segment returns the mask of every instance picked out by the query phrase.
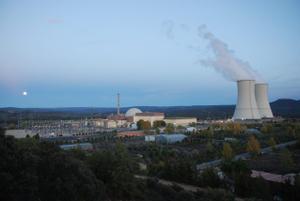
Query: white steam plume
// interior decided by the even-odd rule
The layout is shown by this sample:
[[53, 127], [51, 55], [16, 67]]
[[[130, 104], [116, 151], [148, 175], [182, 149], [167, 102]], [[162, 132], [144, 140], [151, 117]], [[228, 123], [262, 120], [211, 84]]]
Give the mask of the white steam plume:
[[234, 54], [232, 50], [229, 49], [226, 43], [217, 38], [210, 32], [206, 30], [206, 25], [201, 25], [198, 30], [199, 32], [199, 36], [207, 40], [208, 40], [209, 46], [212, 50], [215, 56], [213, 59], [209, 59], [201, 60], [200, 63], [206, 66], [213, 67], [216, 71], [220, 73], [226, 78], [232, 81], [243, 80], [255, 80], [258, 82], [264, 82], [262, 78], [258, 74], [256, 71], [251, 68], [250, 64], [237, 58]]

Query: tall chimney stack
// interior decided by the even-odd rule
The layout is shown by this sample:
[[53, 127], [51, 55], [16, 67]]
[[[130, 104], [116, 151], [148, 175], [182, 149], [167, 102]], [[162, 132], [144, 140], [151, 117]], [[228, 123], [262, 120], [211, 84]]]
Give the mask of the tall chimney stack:
[[120, 113], [120, 93], [117, 93], [117, 115], [121, 114]]

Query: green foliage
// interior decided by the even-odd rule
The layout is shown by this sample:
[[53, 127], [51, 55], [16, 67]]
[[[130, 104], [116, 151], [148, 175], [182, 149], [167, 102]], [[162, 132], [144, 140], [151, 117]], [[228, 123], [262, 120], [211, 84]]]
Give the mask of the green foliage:
[[181, 130], [185, 129], [185, 127], [181, 125], [179, 125], [175, 128]]
[[200, 130], [200, 134], [204, 136], [205, 138], [212, 139], [214, 136], [214, 129], [212, 127], [208, 127], [208, 129], [201, 131]]
[[153, 124], [153, 128], [156, 128], [165, 127], [166, 125], [165, 121], [161, 120], [156, 120], [158, 121], [154, 121]]
[[212, 154], [215, 152], [215, 149], [213, 145], [209, 140], [206, 145], [206, 150], [207, 154], [211, 155]]
[[165, 128], [164, 132], [166, 133], [170, 133], [168, 134], [173, 133], [175, 132], [175, 126], [173, 124], [169, 123], [168, 123]]
[[229, 143], [224, 143], [223, 148], [222, 154], [225, 161], [229, 161], [232, 160], [233, 156], [233, 151]]
[[283, 168], [289, 170], [293, 168], [295, 164], [291, 153], [288, 149], [284, 149], [280, 151], [280, 163]]
[[243, 126], [239, 123], [227, 123], [225, 129], [225, 130], [234, 134], [234, 135], [238, 135], [242, 133], [246, 130], [246, 126]]
[[276, 147], [276, 142], [272, 136], [268, 141], [268, 145], [273, 148], [272, 149], [274, 152], [276, 148], [275, 145]]
[[263, 198], [264, 200], [268, 200], [273, 197], [272, 196], [268, 182], [260, 178], [251, 178], [251, 171], [247, 165], [245, 161], [240, 160], [236, 161], [228, 161], [223, 163], [221, 168], [224, 173], [225, 171], [225, 173], [230, 180], [233, 180], [233, 183], [236, 194], [243, 197], [250, 197]]
[[225, 189], [212, 189], [208, 188], [207, 191], [200, 191], [196, 194], [198, 198], [197, 200], [206, 201], [234, 201], [235, 199], [234, 195], [233, 194], [229, 192], [224, 190]]
[[292, 137], [296, 136], [296, 128], [292, 126], [288, 126], [287, 130], [287, 134], [290, 136], [294, 136]]
[[258, 156], [256, 155], [260, 154], [260, 144], [258, 140], [256, 139], [254, 135], [253, 135], [248, 139], [247, 146], [247, 151], [253, 155], [254, 156]]
[[272, 200], [272, 195], [270, 187], [270, 185], [267, 181], [262, 178], [252, 178], [249, 176], [244, 176], [240, 175], [236, 177], [235, 178], [235, 188], [237, 195], [244, 197], [250, 197], [259, 198], [265, 200]]
[[86, 153], [82, 150], [78, 148], [79, 149], [72, 149], [67, 151], [67, 152], [70, 156], [82, 161], [84, 161], [88, 158], [87, 157]]
[[108, 196], [119, 199], [133, 199], [133, 191], [129, 190], [135, 188], [134, 184], [134, 180], [133, 173], [137, 168], [137, 164], [133, 161], [131, 159], [128, 154], [126, 147], [121, 144], [117, 144], [114, 152], [108, 151], [97, 152], [93, 154], [88, 158], [88, 162], [89, 166], [99, 180], [103, 181], [106, 186]]
[[222, 164], [221, 168], [226, 174], [228, 176], [232, 178], [234, 178], [239, 175], [243, 177], [244, 176], [250, 176], [251, 171], [249, 167], [247, 165], [245, 161], [241, 160], [236, 160], [238, 161], [224, 161]]
[[215, 170], [212, 168], [206, 168], [201, 174], [198, 180], [199, 180], [198, 182], [200, 186], [208, 186], [214, 188], [216, 188], [221, 187], [222, 183], [222, 182], [218, 175], [217, 174], [216, 170]]
[[149, 169], [149, 174], [153, 176], [159, 176], [159, 177], [173, 181], [176, 181], [186, 183], [196, 183], [196, 179], [197, 175], [195, 168], [194, 169], [195, 165], [191, 163], [191, 161], [185, 158], [177, 158], [179, 159], [171, 158], [173, 159], [168, 159], [164, 161], [159, 161], [155, 163], [150, 164]]
[[273, 127], [272, 124], [268, 123], [269, 124], [265, 124], [260, 128], [262, 129], [260, 129], [262, 133], [267, 134], [271, 133], [273, 131]]
[[149, 121], [139, 120], [137, 123], [138, 130], [147, 130], [151, 129], [151, 125]]
[[47, 143], [40, 143], [36, 138], [26, 138], [21, 140], [17, 140], [11, 137], [0, 134], [0, 156], [1, 160], [0, 167], [0, 173], [1, 177], [0, 184], [1, 191], [0, 196], [0, 200], [28, 200], [32, 201], [39, 200], [47, 201], [58, 200], [100, 200], [105, 196], [104, 191], [104, 187], [101, 181], [96, 179], [92, 171], [85, 166], [82, 162], [72, 157], [58, 148], [57, 146]]

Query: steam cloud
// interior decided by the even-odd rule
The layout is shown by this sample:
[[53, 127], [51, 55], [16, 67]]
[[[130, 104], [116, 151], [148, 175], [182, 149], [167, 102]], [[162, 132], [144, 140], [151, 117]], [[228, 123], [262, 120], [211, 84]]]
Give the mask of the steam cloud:
[[[198, 36], [202, 39], [207, 40], [209, 48], [212, 50], [214, 58], [203, 59], [199, 62], [204, 66], [212, 67], [218, 72], [222, 74], [225, 78], [231, 81], [244, 80], [256, 80], [257, 83], [265, 83], [264, 79], [251, 67], [249, 63], [244, 61], [240, 59], [235, 56], [233, 51], [229, 49], [227, 44], [219, 39], [212, 33], [207, 30], [206, 25], [201, 25], [198, 29]], [[167, 20], [162, 23], [163, 32], [166, 34], [167, 38], [173, 40], [177, 43], [179, 43], [178, 40], [175, 40], [175, 23], [171, 20]], [[180, 26], [176, 26], [177, 31], [181, 31], [179, 34], [183, 31], [186, 33], [190, 30], [188, 25], [182, 24]], [[198, 52], [202, 49], [201, 46], [196, 46], [192, 43], [185, 46]]]
[[229, 49], [227, 44], [222, 41], [214, 36], [211, 32], [207, 31], [205, 25], [201, 25], [198, 30], [200, 37], [205, 39], [209, 41], [209, 46], [212, 50], [215, 56], [213, 59], [209, 59], [201, 60], [200, 63], [206, 66], [213, 67], [216, 71], [220, 73], [226, 78], [232, 81], [243, 80], [255, 80], [258, 82], [264, 82], [260, 75], [253, 69], [251, 68], [250, 64], [237, 58], [234, 54], [232, 50]]

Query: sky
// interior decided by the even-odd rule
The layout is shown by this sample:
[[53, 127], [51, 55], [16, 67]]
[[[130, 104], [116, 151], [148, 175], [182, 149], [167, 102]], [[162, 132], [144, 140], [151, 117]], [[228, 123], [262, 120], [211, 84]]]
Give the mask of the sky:
[[109, 0], [105, 1], [75, 0], [0, 0], [0, 107], [108, 107], [115, 106], [117, 93], [121, 93], [121, 106], [136, 106], [140, 105], [157, 106], [235, 104], [237, 92], [236, 83], [212, 67], [204, 65], [202, 61], [214, 57], [214, 52], [206, 39], [199, 34], [199, 27], [204, 27], [226, 46], [233, 56], [245, 62], [269, 84], [269, 100], [273, 101], [282, 98], [300, 99], [300, 1], [295, 0], [275, 1], [271, 0], [259, 1], [230, 0], [226, 1], [205, 0]]

